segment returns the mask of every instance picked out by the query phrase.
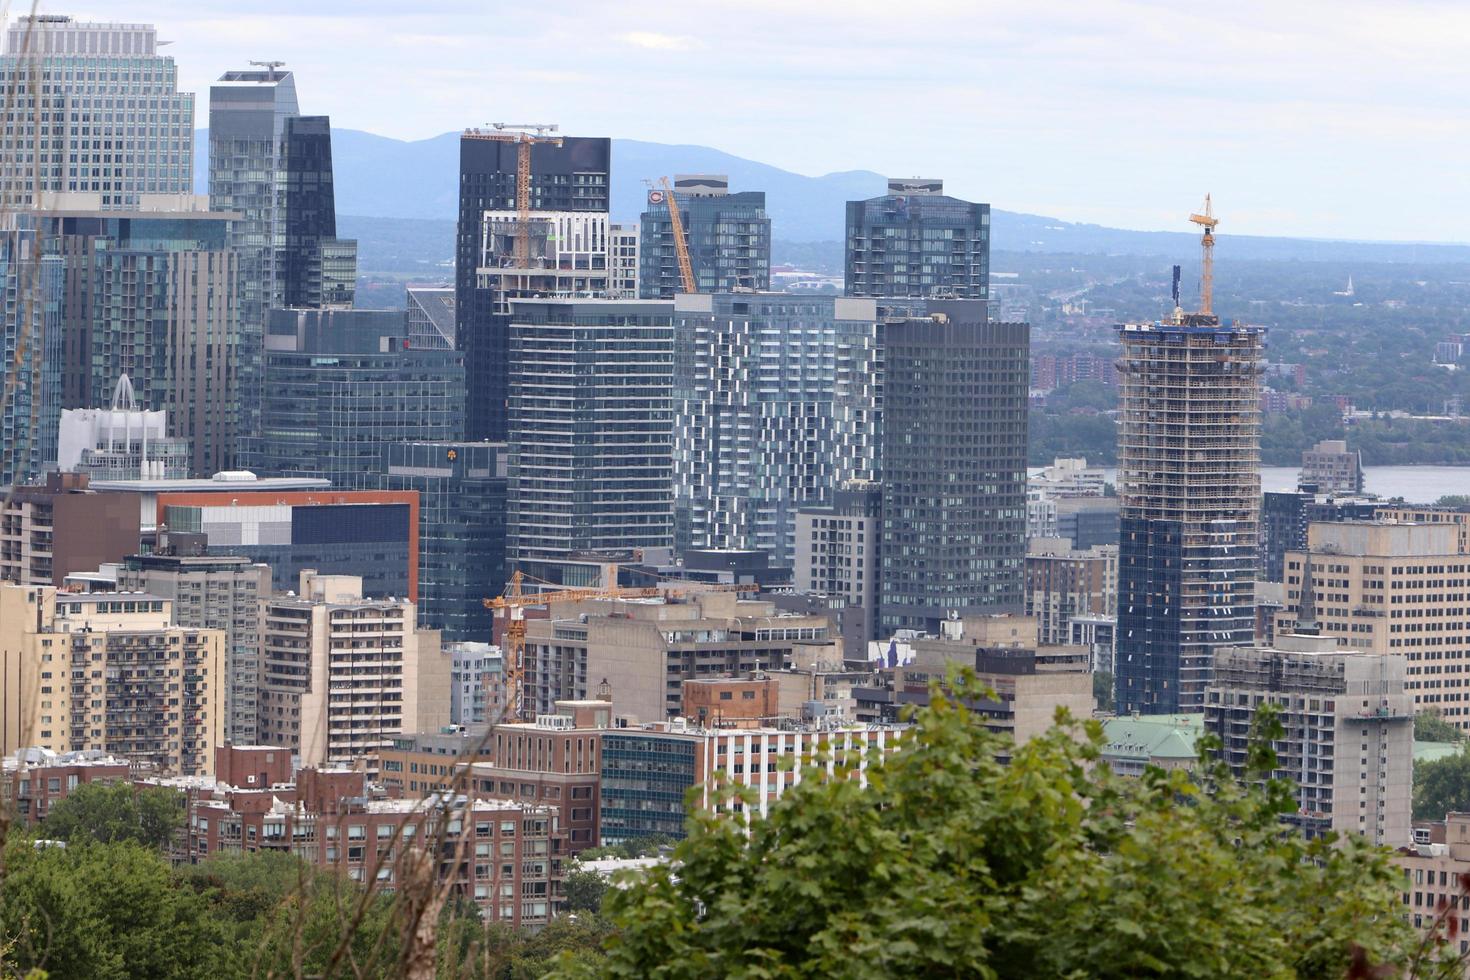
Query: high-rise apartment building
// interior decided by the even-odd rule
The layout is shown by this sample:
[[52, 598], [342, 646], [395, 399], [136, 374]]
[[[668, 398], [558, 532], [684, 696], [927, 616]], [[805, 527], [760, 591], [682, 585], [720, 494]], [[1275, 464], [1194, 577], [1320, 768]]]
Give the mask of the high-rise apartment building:
[[173, 624], [193, 629], [222, 628], [224, 636], [222, 685], [226, 740], [238, 745], [257, 744], [258, 689], [260, 684], [261, 602], [271, 594], [271, 568], [240, 556], [207, 555], [201, 535], [169, 534], [152, 553], [130, 556], [117, 571], [117, 591], [146, 593], [170, 601]]
[[1285, 608], [1276, 615], [1277, 636], [1300, 626], [1306, 583], [1310, 583], [1312, 617], [1320, 633], [1351, 649], [1405, 658], [1407, 688], [1419, 709], [1434, 712], [1459, 729], [1470, 730], [1470, 661], [1463, 610], [1470, 595], [1470, 557], [1460, 552], [1455, 528], [1446, 526], [1361, 522], [1312, 523], [1305, 550], [1287, 552], [1284, 563]]
[[[727, 175], [676, 175], [672, 185], [698, 293], [721, 293], [744, 289], [762, 292], [770, 290], [771, 222], [765, 211], [765, 192], [757, 191], [730, 193]], [[666, 190], [656, 189], [648, 191], [647, 206], [640, 218], [638, 295], [646, 299], [669, 299], [684, 291], [676, 250], [672, 217]]]
[[238, 431], [239, 259], [229, 243], [234, 215], [203, 209], [203, 199], [188, 196], [162, 200], [145, 194], [139, 208], [119, 211], [101, 209], [97, 194], [75, 194], [70, 208], [35, 215], [46, 247], [61, 257], [64, 266], [61, 304], [63, 404], [68, 408], [91, 408], [108, 404], [122, 376], [126, 375], [142, 409], [167, 412], [168, 435], [189, 441], [188, 471], [194, 475], [208, 475], [233, 465]]
[[1040, 643], [1050, 645], [1071, 643], [1071, 620], [1076, 617], [1113, 615], [1117, 602], [1118, 549], [1116, 545], [1097, 546], [1089, 549], [1076, 549], [1065, 539], [1049, 538], [1029, 539], [1025, 565], [1025, 613], [1037, 619]]
[[329, 124], [326, 117], [303, 117], [299, 112], [293, 73], [274, 65], [256, 69], [227, 71], [211, 86], [209, 126], [209, 191], [211, 208], [238, 213], [228, 241], [240, 259], [240, 339], [237, 353], [241, 411], [240, 440], [247, 446], [260, 437], [260, 401], [262, 396], [263, 342], [270, 310], [287, 306], [350, 305], [355, 281], [355, 242], [336, 239]]
[[[0, 111], [5, 123], [0, 138], [0, 197], [10, 206], [52, 207], [58, 195], [89, 192], [99, 196], [102, 209], [135, 210], [144, 195], [193, 193], [194, 95], [178, 92], [175, 60], [159, 54], [156, 30], [152, 25], [74, 21], [62, 15], [27, 15], [10, 25], [0, 63], [0, 85], [6, 93], [26, 93], [26, 98], [7, 97]], [[38, 186], [43, 198], [32, 199]]]
[[[753, 548], [766, 551], [777, 564], [791, 564], [796, 554], [796, 510], [829, 499], [842, 467], [839, 457], [838, 379], [848, 380], [860, 367], [851, 354], [866, 352], [878, 335], [877, 311], [873, 300], [769, 293], [681, 294], [675, 301], [674, 361], [676, 548]], [[862, 407], [869, 418], [879, 407], [875, 401]]]
[[1287, 552], [1304, 550], [1307, 546], [1308, 526], [1316, 522], [1353, 521], [1372, 520], [1379, 515], [1383, 505], [1377, 497], [1352, 494], [1299, 489], [1295, 491], [1267, 491], [1262, 496], [1258, 549], [1258, 577], [1260, 581], [1280, 583], [1284, 580], [1284, 563]]
[[515, 300], [510, 337], [510, 424], [507, 535], [507, 571], [519, 569], [542, 579], [556, 580], [551, 565], [579, 553], [671, 547], [673, 536], [673, 303], [665, 301], [589, 300]]
[[246, 468], [269, 475], [324, 477], [341, 489], [375, 489], [379, 486], [382, 446], [391, 442], [456, 440], [463, 436], [464, 373], [462, 353], [451, 350], [414, 347], [407, 337], [407, 321], [403, 310], [272, 310], [267, 337], [264, 374], [267, 384], [261, 403], [261, 437], [242, 458]]
[[1206, 730], [1223, 740], [1223, 759], [1239, 774], [1245, 771], [1254, 717], [1263, 704], [1277, 705], [1286, 735], [1275, 743], [1278, 765], [1272, 775], [1294, 784], [1299, 808], [1286, 818], [1311, 838], [1332, 832], [1361, 834], [1374, 844], [1397, 846], [1409, 843], [1413, 746], [1413, 702], [1405, 687], [1405, 659], [1340, 647], [1338, 640], [1320, 635], [1277, 634], [1274, 648], [1250, 647], [1225, 648], [1216, 654], [1214, 670], [1203, 700]]
[[15, 227], [0, 232], [0, 309], [3, 350], [3, 372], [0, 376], [0, 483], [7, 486], [35, 480], [56, 457], [56, 434], [62, 407], [62, 357], [63, 333], [61, 321], [63, 266], [60, 257], [42, 254], [34, 223], [27, 215], [19, 215]]
[[639, 226], [630, 224], [612, 224], [609, 228], [609, 251], [608, 268], [609, 272], [607, 294], [609, 298], [629, 299], [638, 298], [639, 268]]
[[802, 507], [796, 513], [796, 542], [793, 583], [796, 590], [842, 597], [847, 604], [860, 610], [861, 620], [860, 634], [864, 642], [877, 639], [878, 630], [877, 609], [878, 600], [882, 519], [882, 490], [877, 484], [851, 482], [832, 491], [830, 504]]
[[1214, 314], [1179, 314], [1165, 322], [1121, 324], [1118, 494], [1121, 500], [1119, 590], [1116, 657], [1118, 710], [1170, 714], [1200, 710], [1217, 648], [1250, 644], [1254, 637], [1254, 586], [1260, 492], [1260, 423], [1259, 394], [1264, 328], [1221, 324]]
[[263, 605], [259, 735], [261, 743], [286, 747], [300, 754], [302, 765], [352, 762], [390, 744], [391, 736], [436, 729], [448, 723], [450, 696], [450, 660], [441, 649], [437, 631], [417, 629], [414, 603], [401, 599], [363, 599], [361, 578], [354, 576], [323, 576], [304, 570], [297, 595], [273, 595]]
[[942, 180], [892, 179], [884, 196], [847, 203], [846, 232], [845, 289], [847, 296], [944, 298], [983, 300], [988, 298], [990, 205], [969, 202], [943, 194]]
[[884, 383], [882, 432], [883, 510], [879, 608], [881, 632], [913, 628], [933, 633], [953, 613], [1020, 612], [1024, 606], [1029, 325], [988, 322], [985, 303], [973, 301], [929, 301], [929, 315], [885, 323], [883, 330]]
[[513, 297], [602, 294], [608, 287], [608, 258], [610, 139], [566, 136], [558, 144], [542, 143], [531, 146], [531, 250], [524, 264], [516, 256], [518, 226], [517, 169], [519, 146], [468, 132], [460, 140], [459, 212], [456, 235], [455, 345], [465, 354], [467, 381], [467, 439], [507, 442], [507, 404], [509, 396], [510, 302]]
[[169, 774], [204, 775], [213, 771], [215, 750], [225, 739], [223, 630], [174, 626], [169, 600], [141, 593], [62, 594], [47, 586], [0, 585], [0, 751], [7, 755], [30, 745], [61, 752], [99, 750]]
[[505, 583], [506, 508], [508, 479], [506, 447], [502, 444], [453, 442], [397, 442], [384, 445], [379, 485], [385, 489], [417, 491], [420, 500], [419, 550], [420, 560], [418, 621], [422, 628], [440, 630], [445, 643], [490, 639], [493, 614], [483, 606], [483, 599], [503, 594]]

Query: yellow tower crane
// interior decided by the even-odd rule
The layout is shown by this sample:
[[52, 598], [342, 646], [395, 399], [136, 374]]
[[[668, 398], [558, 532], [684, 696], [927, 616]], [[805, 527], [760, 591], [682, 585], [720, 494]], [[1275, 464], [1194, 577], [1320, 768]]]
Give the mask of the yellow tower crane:
[[714, 592], [757, 592], [760, 586], [754, 584], [714, 584], [694, 583], [682, 586], [579, 588], [533, 593], [523, 592], [524, 576], [518, 571], [512, 575], [506, 594], [496, 598], [485, 598], [482, 603], [497, 616], [508, 615], [502, 643], [502, 675], [507, 707], [506, 717], [514, 722], [524, 720], [524, 656], [526, 629], [524, 609], [534, 607], [552, 607], [560, 604], [587, 600], [674, 597], [695, 593]]
[[528, 268], [530, 263], [531, 153], [533, 145], [547, 144], [559, 147], [563, 145], [563, 137], [546, 135], [559, 129], [558, 124], [520, 124], [492, 123], [493, 131], [470, 128], [464, 131], [463, 137], [512, 143], [517, 145], [517, 169], [516, 202], [518, 221], [515, 243], [515, 259], [519, 268]]
[[665, 177], [661, 181], [668, 206], [677, 259], [683, 288], [686, 293], [697, 293], [698, 289], [684, 232], [682, 218], [670, 180]]
[[1213, 315], [1213, 255], [1214, 239], [1213, 232], [1218, 222], [1213, 213], [1211, 198], [1207, 193], [1204, 203], [1203, 212], [1190, 214], [1190, 221], [1203, 227], [1202, 243], [1201, 300], [1200, 314]]

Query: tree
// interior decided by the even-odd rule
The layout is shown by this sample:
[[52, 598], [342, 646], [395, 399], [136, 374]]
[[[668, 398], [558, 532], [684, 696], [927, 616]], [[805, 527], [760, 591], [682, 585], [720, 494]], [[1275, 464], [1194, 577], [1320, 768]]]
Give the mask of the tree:
[[5, 853], [6, 877], [0, 899], [0, 931], [15, 944], [10, 958], [22, 976], [29, 969], [45, 970], [51, 977], [126, 978], [139, 977], [178, 978], [238, 976], [225, 953], [225, 938], [202, 900], [192, 892], [175, 888], [170, 869], [162, 856], [134, 841], [101, 844], [87, 841], [67, 847], [36, 847], [32, 839], [13, 834]]
[[74, 843], [89, 840], [105, 843], [134, 841], [157, 850], [165, 850], [184, 825], [185, 815], [182, 793], [163, 787], [148, 787], [137, 789], [125, 782], [90, 782], [79, 785], [51, 808], [41, 826], [45, 837]]
[[1413, 778], [1413, 815], [1416, 819], [1442, 820], [1448, 812], [1462, 812], [1470, 810], [1470, 743], [1462, 743], [1460, 752], [1432, 761], [1415, 763]]
[[1429, 711], [1421, 711], [1415, 714], [1414, 731], [1414, 740], [1429, 742], [1458, 742], [1462, 740], [1463, 733], [1438, 715]]
[[1456, 494], [1442, 495], [1436, 502], [1436, 506], [1455, 508], [1465, 508], [1470, 507], [1470, 495]]
[[[697, 817], [671, 863], [652, 868], [638, 881], [608, 894], [604, 907], [619, 931], [607, 944], [608, 959], [596, 967], [564, 962], [558, 975], [675, 978], [714, 976], [756, 977], [1021, 976], [1342, 977], [1354, 958], [1399, 969], [1409, 962], [1416, 940], [1398, 909], [1400, 880], [1383, 852], [1354, 836], [1336, 843], [1284, 833], [1280, 817], [1296, 808], [1289, 785], [1270, 779], [1238, 783], [1217, 758], [1220, 742], [1204, 739], [1205, 760], [1194, 773], [1151, 769], [1136, 781], [1119, 777], [1100, 761], [1101, 724], [1060, 718], [1053, 730], [1017, 748], [986, 729], [984, 718], [958, 703], [986, 696], [967, 673], [955, 678], [948, 698], [937, 687], [900, 750], [881, 763], [873, 757], [863, 787], [844, 763], [829, 777], [814, 767], [761, 818], [726, 813]], [[1267, 773], [1275, 762], [1268, 743], [1282, 732], [1274, 714], [1265, 714], [1250, 759], [1252, 773]]]
[[1114, 706], [1114, 675], [1109, 672], [1098, 671], [1093, 673], [1093, 694], [1099, 710], [1104, 711], [1112, 711]]
[[596, 871], [575, 867], [567, 873], [563, 887], [568, 912], [596, 912], [600, 910], [603, 899], [610, 885], [606, 876]]

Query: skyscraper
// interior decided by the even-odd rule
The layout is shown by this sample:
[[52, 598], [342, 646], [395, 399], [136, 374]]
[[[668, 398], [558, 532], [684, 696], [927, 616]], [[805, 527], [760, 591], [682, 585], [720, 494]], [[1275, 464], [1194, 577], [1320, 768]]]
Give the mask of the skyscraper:
[[[728, 292], [737, 289], [770, 290], [771, 221], [766, 215], [764, 191], [729, 192], [727, 175], [677, 175], [672, 183], [697, 288], [700, 293]], [[650, 190], [640, 222], [638, 293], [644, 299], [668, 299], [685, 290], [680, 276], [669, 204], [664, 189]]]
[[[99, 195], [102, 209], [137, 209], [144, 194], [192, 194], [194, 95], [177, 91], [177, 73], [173, 58], [160, 55], [153, 25], [81, 22], [59, 15], [22, 15], [8, 30], [4, 53], [0, 57], [0, 89], [28, 97], [7, 97], [0, 111], [5, 123], [0, 138], [0, 197], [11, 206], [46, 206], [49, 195], [89, 192]], [[32, 200], [37, 186], [44, 200]]]
[[467, 378], [467, 439], [506, 442], [510, 298], [557, 294], [592, 295], [606, 291], [608, 281], [610, 139], [566, 137], [559, 144], [543, 143], [530, 147], [532, 227], [530, 233], [533, 250], [524, 266], [517, 260], [515, 238], [518, 230], [517, 145], [468, 132], [460, 140], [459, 212], [456, 236], [455, 334], [457, 347], [464, 352]]
[[169, 435], [189, 440], [189, 471], [196, 475], [208, 475], [233, 465], [237, 430], [238, 256], [229, 246], [232, 214], [201, 210], [202, 198], [173, 198], [171, 207], [140, 210], [101, 210], [96, 194], [77, 194], [69, 201], [76, 209], [41, 212], [36, 215], [47, 248], [59, 255], [64, 267], [61, 312], [63, 401], [66, 407], [91, 409], [108, 404], [120, 378], [127, 375], [141, 409], [168, 412]]
[[1169, 713], [1200, 711], [1217, 649], [1251, 644], [1254, 637], [1254, 584], [1260, 499], [1259, 384], [1265, 330], [1257, 326], [1223, 325], [1213, 313], [1176, 314], [1165, 322], [1121, 324], [1120, 395], [1118, 422], [1118, 494], [1121, 500], [1116, 682], [1118, 712]]
[[930, 300], [927, 315], [883, 324], [884, 390], [882, 445], [883, 501], [879, 614], [883, 633], [908, 627], [937, 633], [940, 622], [953, 614], [1022, 612], [1025, 550], [1029, 325], [988, 322], [985, 302]]
[[887, 195], [847, 204], [846, 233], [845, 290], [848, 296], [988, 299], [990, 206], [944, 195], [942, 180], [889, 180]]
[[[736, 548], [765, 550], [776, 564], [791, 564], [796, 556], [796, 517], [798, 508], [829, 501], [840, 476], [838, 382], [861, 370], [878, 330], [876, 305], [872, 300], [775, 293], [741, 292], [680, 295], [675, 302], [675, 412], [676, 548]], [[873, 402], [864, 406], [870, 416], [879, 407]]]
[[240, 261], [240, 334], [237, 353], [240, 415], [239, 436], [243, 447], [259, 437], [263, 339], [270, 310], [288, 306], [315, 307], [351, 304], [355, 270], [355, 242], [336, 239], [329, 127], [326, 117], [301, 117], [292, 73], [270, 64], [260, 69], [227, 72], [211, 86], [209, 186], [211, 208], [240, 214], [232, 224], [230, 242]]
[[8, 486], [38, 478], [48, 463], [55, 461], [62, 400], [62, 339], [61, 311], [63, 268], [60, 257], [41, 255], [34, 219], [22, 214], [14, 228], [0, 232], [0, 309], [3, 349], [3, 380], [0, 390], [0, 485]]
[[272, 310], [265, 361], [266, 385], [261, 414], [261, 439], [242, 457], [247, 467], [271, 475], [320, 476], [345, 489], [378, 489], [383, 445], [391, 442], [456, 440], [463, 436], [464, 356], [455, 350], [417, 348], [407, 339], [407, 318], [403, 310], [284, 310]]
[[553, 581], [555, 563], [579, 553], [667, 547], [673, 544], [673, 414], [671, 392], [673, 372], [673, 303], [666, 301], [592, 300], [514, 300], [510, 341], [510, 421], [507, 566]]

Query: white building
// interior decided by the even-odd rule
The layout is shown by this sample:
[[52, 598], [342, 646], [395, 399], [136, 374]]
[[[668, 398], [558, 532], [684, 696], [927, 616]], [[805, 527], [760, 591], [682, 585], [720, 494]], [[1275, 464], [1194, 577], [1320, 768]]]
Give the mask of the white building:
[[115, 386], [111, 407], [104, 409], [68, 409], [61, 412], [58, 443], [58, 469], [63, 472], [86, 472], [94, 480], [182, 479], [189, 475], [190, 449], [188, 439], [167, 435], [167, 412], [150, 411], [136, 405], [131, 379], [124, 373]]

